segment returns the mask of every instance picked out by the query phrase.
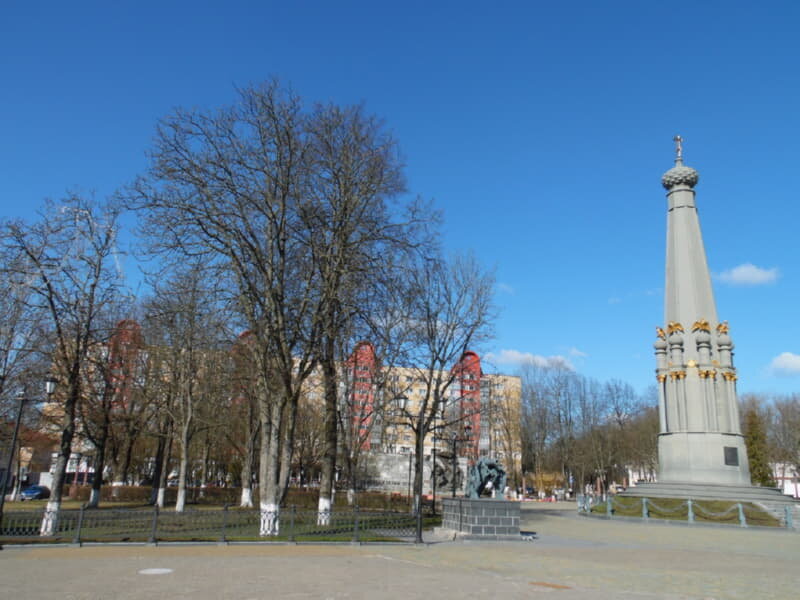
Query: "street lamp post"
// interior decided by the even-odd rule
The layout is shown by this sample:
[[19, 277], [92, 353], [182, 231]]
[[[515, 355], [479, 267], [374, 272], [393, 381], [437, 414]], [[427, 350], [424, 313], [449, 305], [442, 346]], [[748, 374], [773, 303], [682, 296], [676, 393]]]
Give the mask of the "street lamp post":
[[408, 472], [408, 488], [409, 508], [413, 507], [412, 492], [412, 460], [413, 454], [409, 451]]
[[457, 441], [457, 436], [455, 432], [451, 433], [452, 450], [451, 448], [452, 467], [451, 482], [452, 494], [452, 498], [456, 498], [456, 483], [457, 461], [456, 451]]
[[436, 517], [436, 437], [435, 434], [433, 438], [432, 461], [431, 468], [432, 490], [432, 508], [433, 516]]

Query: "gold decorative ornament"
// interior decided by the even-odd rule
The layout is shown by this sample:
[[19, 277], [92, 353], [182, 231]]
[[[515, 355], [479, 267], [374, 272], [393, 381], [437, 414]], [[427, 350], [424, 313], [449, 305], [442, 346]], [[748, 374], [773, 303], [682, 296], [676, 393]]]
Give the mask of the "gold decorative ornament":
[[691, 360], [687, 362], [687, 367], [692, 368], [696, 367], [697, 365], [696, 361], [692, 360]]
[[684, 371], [674, 371], [669, 374], [671, 379], [676, 380], [684, 379], [686, 376], [686, 372]]
[[667, 333], [670, 334], [677, 332], [684, 332], [683, 326], [679, 323], [670, 321], [667, 325]]
[[663, 383], [666, 379], [666, 375], [664, 374], [658, 374], [656, 377], [656, 378], [659, 383]]
[[727, 321], [722, 321], [724, 322], [719, 323], [716, 328], [717, 333], [721, 335], [724, 334], [728, 334], [729, 332], [729, 326]]
[[738, 378], [736, 374], [732, 372], [723, 372], [722, 374], [725, 380], [731, 382], [735, 382]]
[[698, 375], [699, 373], [700, 378], [705, 379], [709, 378], [714, 379], [716, 375], [716, 371], [714, 370], [698, 370]]
[[657, 326], [656, 329], [657, 337], [663, 340], [667, 339], [666, 338], [666, 334], [662, 328]]
[[692, 331], [704, 331], [710, 333], [711, 330], [709, 322], [705, 319], [699, 319], [694, 323], [692, 327]]

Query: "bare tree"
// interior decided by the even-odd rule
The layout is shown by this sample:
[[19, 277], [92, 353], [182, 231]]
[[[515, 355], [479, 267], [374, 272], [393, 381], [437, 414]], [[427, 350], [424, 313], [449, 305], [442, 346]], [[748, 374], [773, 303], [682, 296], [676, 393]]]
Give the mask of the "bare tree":
[[135, 403], [134, 390], [137, 380], [141, 374], [141, 360], [144, 347], [140, 326], [135, 321], [124, 319], [113, 324], [109, 323], [104, 328], [108, 333], [105, 341], [96, 341], [90, 352], [85, 377], [85, 392], [77, 406], [82, 435], [95, 447], [93, 465], [95, 473], [88, 506], [95, 509], [99, 504], [104, 471], [112, 448], [117, 447], [114, 428], [120, 420], [127, 420], [131, 411], [131, 405]]
[[564, 363], [544, 366], [527, 365], [522, 369], [523, 421], [523, 461], [525, 470], [534, 473], [534, 484], [539, 489], [553, 487], [561, 480], [573, 490], [591, 482], [604, 494], [612, 482], [624, 482], [630, 470], [642, 472], [645, 477], [655, 470], [657, 425], [653, 408], [646, 398], [639, 398], [627, 383], [614, 380], [603, 383], [581, 376]]
[[22, 383], [20, 376], [35, 355], [34, 350], [37, 345], [36, 336], [40, 334], [39, 322], [42, 317], [41, 313], [32, 310], [30, 276], [26, 267], [26, 259], [15, 246], [4, 245], [0, 250], [0, 268], [4, 277], [0, 285], [0, 312], [3, 316], [0, 326], [0, 399], [5, 400], [9, 389], [13, 392], [20, 391]]
[[376, 448], [381, 449], [382, 433], [386, 429], [388, 413], [392, 406], [392, 401], [400, 395], [391, 380], [395, 371], [394, 362], [398, 357], [390, 352], [398, 347], [394, 344], [380, 346], [384, 353], [379, 353], [371, 342], [361, 341], [356, 344], [349, 358], [338, 366], [339, 398], [337, 414], [340, 435], [339, 442], [343, 473], [348, 485], [347, 492], [348, 505], [356, 503], [356, 497], [364, 465], [364, 456]]
[[[642, 401], [642, 405], [637, 409], [627, 427], [628, 451], [625, 462], [634, 472], [635, 476], [647, 481], [652, 480], [656, 473], [658, 464], [657, 445], [657, 440], [659, 428], [657, 398], [649, 398], [645, 396]], [[636, 482], [629, 480], [628, 485]]]
[[794, 472], [795, 477], [800, 476], [800, 395], [793, 394], [788, 396], [775, 398], [773, 402], [773, 417], [768, 424], [768, 436], [774, 459], [781, 469], [783, 478], [787, 476], [787, 472]]
[[[360, 479], [365, 471], [364, 458], [368, 451], [394, 445], [386, 436], [398, 431], [396, 418], [399, 400], [410, 393], [410, 384], [399, 381], [398, 369], [405, 365], [410, 342], [415, 332], [410, 325], [410, 305], [403, 291], [408, 284], [408, 265], [413, 263], [407, 252], [413, 248], [417, 256], [424, 256], [433, 251], [426, 232], [411, 222], [406, 240], [384, 241], [387, 249], [371, 271], [369, 281], [364, 281], [357, 295], [357, 302], [351, 304], [348, 324], [340, 330], [339, 353], [342, 358], [337, 367], [339, 395], [338, 401], [339, 445], [343, 471], [348, 486], [347, 493], [348, 504], [355, 504]], [[438, 216], [429, 212], [434, 224], [438, 221]]]
[[232, 402], [227, 439], [241, 459], [240, 481], [242, 489], [240, 500], [240, 507], [253, 508], [252, 483], [260, 430], [260, 425], [256, 388], [258, 379], [254, 376], [256, 363], [252, 355], [252, 339], [249, 332], [245, 332], [238, 337], [231, 351], [233, 362], [233, 377]]
[[317, 272], [319, 340], [314, 353], [321, 368], [325, 401], [325, 455], [322, 466], [318, 511], [323, 524], [330, 514], [337, 449], [337, 413], [341, 398], [340, 366], [348, 357], [339, 350], [345, 348], [355, 327], [353, 321], [364, 314], [364, 306], [373, 290], [379, 286], [395, 256], [423, 243], [421, 223], [429, 212], [417, 201], [406, 203], [402, 210], [391, 210], [389, 203], [405, 190], [397, 144], [378, 119], [365, 114], [362, 107], [316, 106], [307, 120], [305, 129], [308, 141], [309, 187], [300, 215], [313, 267]]
[[153, 359], [165, 361], [173, 401], [165, 405], [175, 428], [180, 462], [179, 467], [176, 513], [185, 509], [187, 481], [190, 474], [191, 445], [196, 435], [212, 426], [213, 415], [229, 392], [222, 384], [227, 354], [221, 351], [222, 342], [228, 337], [225, 325], [225, 312], [217, 299], [219, 295], [213, 284], [216, 278], [205, 271], [199, 263], [193, 262], [181, 267], [162, 283], [155, 286], [153, 299], [148, 303], [148, 320], [152, 330], [160, 330], [162, 336], [158, 341], [161, 348], [160, 357], [153, 353]]
[[531, 363], [527, 363], [521, 368], [522, 390], [522, 432], [523, 472], [533, 473], [534, 485], [538, 486], [544, 471], [545, 456], [552, 438], [552, 419], [550, 405], [547, 400], [543, 385], [544, 370]]
[[298, 411], [294, 450], [292, 462], [293, 467], [298, 475], [298, 484], [302, 486], [307, 485], [314, 475], [320, 473], [322, 461], [325, 451], [325, 430], [324, 407], [316, 393], [312, 392], [314, 396], [305, 393], [301, 399]]
[[488, 433], [490, 445], [489, 451], [491, 455], [501, 458], [506, 469], [509, 474], [509, 484], [515, 488], [520, 486], [522, 479], [522, 474], [519, 467], [521, 463], [520, 448], [523, 413], [520, 396], [521, 390], [511, 385], [511, 379], [502, 376], [494, 375], [487, 377], [481, 392], [481, 402], [486, 404], [483, 416], [489, 429]]
[[[468, 351], [477, 349], [492, 336], [495, 313], [492, 303], [494, 280], [493, 273], [484, 271], [472, 256], [458, 256], [450, 261], [440, 260], [422, 260], [418, 268], [408, 273], [408, 325], [412, 332], [407, 358], [423, 391], [416, 403], [406, 403], [403, 416], [415, 437], [414, 506], [419, 516], [421, 509], [423, 481], [424, 441], [440, 418], [458, 421], [474, 417], [472, 405], [465, 411], [461, 396], [453, 397], [450, 389], [459, 379], [460, 373], [456, 366]], [[421, 519], [417, 519], [417, 540], [421, 542]]]
[[[147, 353], [130, 345], [125, 351], [128, 362], [124, 366], [115, 359], [111, 366], [117, 373], [114, 391], [115, 397], [112, 404], [112, 417], [108, 446], [108, 461], [111, 468], [113, 488], [129, 484], [134, 477], [137, 448], [142, 445], [142, 435], [148, 428], [155, 406], [150, 401], [151, 397], [148, 387], [159, 385], [150, 375], [151, 368]], [[129, 323], [130, 327], [136, 329], [139, 323]]]
[[156, 250], [202, 256], [230, 272], [232, 297], [237, 303], [243, 325], [252, 335], [262, 440], [259, 476], [263, 534], [277, 534], [280, 503], [288, 484], [297, 409], [304, 382], [318, 365], [323, 372], [326, 408], [326, 451], [320, 496], [320, 516], [327, 519], [336, 454], [337, 344], [356, 309], [370, 276], [377, 275], [386, 255], [402, 241], [416, 218], [397, 219], [386, 203], [403, 189], [395, 145], [376, 120], [365, 116], [360, 108], [344, 109], [327, 105], [305, 112], [299, 98], [273, 83], [240, 91], [239, 103], [214, 113], [179, 111], [159, 124], [150, 172], [138, 181], [129, 198], [139, 211]]
[[[26, 396], [25, 385], [32, 371], [41, 371], [41, 365], [37, 365], [34, 350], [38, 344], [37, 336], [42, 333], [38, 323], [42, 313], [32, 310], [30, 300], [31, 290], [28, 284], [28, 275], [19, 263], [21, 258], [16, 249], [1, 248], [0, 265], [3, 275], [0, 285], [0, 314], [4, 315], [0, 323], [0, 425], [4, 426], [24, 417], [24, 400], [20, 402], [17, 398]], [[16, 428], [12, 426], [6, 431], [0, 431], [7, 442], [11, 468], [8, 472], [3, 471], [0, 481], [0, 494], [4, 495], [13, 472], [20, 472], [19, 452], [15, 450], [12, 431]], [[11, 498], [16, 499], [20, 486], [20, 477], [17, 475]], [[18, 407], [23, 413], [16, 414]], [[16, 461], [16, 469], [12, 468]], [[2, 464], [6, 465], [5, 459]]]
[[280, 501], [287, 485], [296, 411], [303, 383], [314, 368], [313, 341], [318, 338], [319, 306], [315, 271], [309, 262], [308, 245], [297, 233], [303, 229], [298, 215], [308, 191], [308, 143], [302, 134], [304, 123], [300, 100], [275, 84], [242, 90], [237, 104], [212, 114], [180, 110], [159, 124], [149, 172], [132, 188], [129, 201], [139, 212], [153, 251], [201, 257], [224, 268], [231, 278], [228, 287], [243, 322], [252, 337], [261, 437], [259, 488], [262, 535], [278, 534]]
[[116, 240], [119, 210], [112, 204], [101, 205], [73, 194], [58, 205], [47, 203], [41, 220], [33, 224], [14, 222], [5, 224], [2, 234], [3, 250], [16, 258], [10, 265], [6, 265], [13, 277], [22, 279], [31, 291], [30, 307], [44, 314], [52, 345], [40, 350], [50, 355], [59, 386], [54, 397], [62, 408], [61, 435], [53, 479], [53, 489], [42, 521], [41, 535], [51, 535], [55, 530], [62, 497], [65, 475], [75, 433], [77, 406], [84, 393], [84, 376], [93, 344], [104, 335], [98, 330], [101, 315], [118, 294], [122, 279], [116, 261]]

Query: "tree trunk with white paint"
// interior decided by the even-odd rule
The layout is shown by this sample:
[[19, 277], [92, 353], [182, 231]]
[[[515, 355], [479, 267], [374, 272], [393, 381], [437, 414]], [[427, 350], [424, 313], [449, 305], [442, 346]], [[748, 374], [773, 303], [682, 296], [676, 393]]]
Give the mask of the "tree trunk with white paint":
[[259, 473], [260, 517], [259, 535], [263, 537], [278, 535], [280, 529], [279, 508], [279, 496], [280, 492], [278, 484], [280, 448], [280, 419], [283, 407], [281, 402], [270, 405], [265, 402], [261, 407], [260, 413], [262, 424], [261, 429], [262, 433], [261, 456]]
[[318, 506], [318, 516], [317, 523], [324, 526], [329, 525], [335, 484], [335, 475], [338, 433], [337, 420], [337, 402], [338, 394], [337, 385], [336, 366], [334, 360], [334, 340], [330, 338], [324, 341], [326, 359], [322, 361], [323, 381], [325, 400], [325, 451], [321, 466], [321, 471]]
[[249, 486], [247, 487], [243, 487], [241, 491], [240, 502], [240, 507], [245, 508], [252, 508], [253, 506], [252, 488]]
[[189, 451], [191, 420], [191, 416], [188, 416], [182, 428], [180, 444], [180, 461], [178, 487], [176, 504], [175, 509], [176, 513], [185, 511], [186, 491], [187, 477], [189, 462]]

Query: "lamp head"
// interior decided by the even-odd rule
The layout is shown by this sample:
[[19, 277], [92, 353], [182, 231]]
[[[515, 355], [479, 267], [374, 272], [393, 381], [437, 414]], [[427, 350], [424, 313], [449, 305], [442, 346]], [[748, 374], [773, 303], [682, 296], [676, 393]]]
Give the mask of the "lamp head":
[[51, 375], [46, 378], [45, 383], [45, 390], [48, 397], [51, 397], [55, 391], [57, 383], [57, 380]]

